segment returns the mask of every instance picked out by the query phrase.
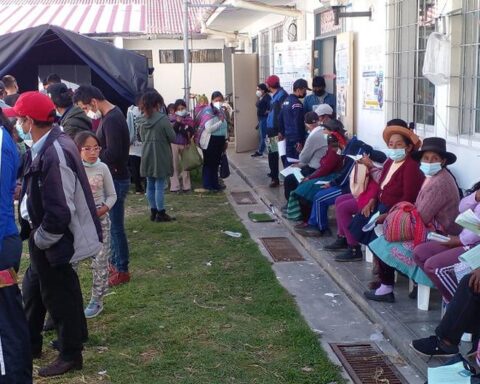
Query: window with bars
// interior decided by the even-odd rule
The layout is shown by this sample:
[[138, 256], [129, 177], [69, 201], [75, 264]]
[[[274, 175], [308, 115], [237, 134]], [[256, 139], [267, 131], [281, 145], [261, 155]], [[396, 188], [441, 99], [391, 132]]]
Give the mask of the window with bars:
[[258, 37], [254, 37], [253, 39], [252, 37], [252, 53], [258, 53]]
[[269, 31], [267, 30], [260, 32], [259, 39], [260, 46], [259, 47], [260, 51], [259, 58], [259, 71], [260, 81], [263, 82], [270, 74], [270, 52]]
[[[223, 49], [196, 49], [190, 51], [190, 63], [219, 63], [223, 62]], [[184, 61], [184, 54], [183, 50], [160, 50], [159, 53], [160, 64], [183, 63]]]

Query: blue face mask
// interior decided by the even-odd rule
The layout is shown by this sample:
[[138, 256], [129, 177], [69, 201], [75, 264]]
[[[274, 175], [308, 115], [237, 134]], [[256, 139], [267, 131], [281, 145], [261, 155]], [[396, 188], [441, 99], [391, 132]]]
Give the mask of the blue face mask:
[[29, 133], [25, 133], [22, 128], [22, 127], [17, 120], [16, 126], [15, 126], [19, 137], [24, 141], [27, 140], [32, 140], [30, 132]]
[[404, 148], [396, 149], [389, 148], [386, 150], [386, 154], [391, 160], [395, 161], [399, 161], [403, 160], [406, 156], [406, 152]]
[[94, 163], [90, 163], [83, 160], [82, 161], [82, 162], [84, 166], [85, 167], [90, 168], [96, 166], [99, 162], [100, 164], [100, 160], [98, 157], [97, 159]]
[[429, 163], [421, 162], [420, 169], [424, 174], [425, 176], [430, 177], [435, 175], [442, 170], [442, 166], [441, 163]]

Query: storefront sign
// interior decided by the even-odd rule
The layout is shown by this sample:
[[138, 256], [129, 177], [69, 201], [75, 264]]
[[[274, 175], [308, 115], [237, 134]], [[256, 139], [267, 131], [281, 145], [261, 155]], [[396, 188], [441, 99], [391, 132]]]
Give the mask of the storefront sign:
[[341, 31], [341, 24], [335, 25], [334, 22], [335, 19], [333, 10], [329, 10], [321, 13], [320, 16], [320, 35], [322, 36], [335, 33]]

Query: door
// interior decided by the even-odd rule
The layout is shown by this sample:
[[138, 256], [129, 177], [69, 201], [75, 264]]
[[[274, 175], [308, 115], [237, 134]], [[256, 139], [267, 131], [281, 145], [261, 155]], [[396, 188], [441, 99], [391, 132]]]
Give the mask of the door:
[[336, 37], [331, 37], [327, 38], [314, 40], [313, 44], [314, 48], [313, 56], [314, 70], [314, 76], [324, 76], [326, 83], [326, 88], [327, 92], [334, 94], [336, 93], [335, 73], [335, 55]]
[[255, 107], [256, 99], [255, 93], [258, 79], [258, 58], [257, 54], [232, 54], [233, 86], [234, 120], [235, 142], [235, 148], [236, 152], [254, 151], [258, 146], [258, 132], [255, 128], [257, 124], [256, 105]]

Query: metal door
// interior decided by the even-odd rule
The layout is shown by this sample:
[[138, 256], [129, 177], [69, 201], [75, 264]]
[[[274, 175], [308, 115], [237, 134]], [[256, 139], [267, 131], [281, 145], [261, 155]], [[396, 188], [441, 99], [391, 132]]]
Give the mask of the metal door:
[[258, 132], [255, 128], [257, 124], [256, 108], [255, 104], [257, 100], [255, 94], [258, 78], [258, 58], [257, 54], [232, 54], [233, 88], [234, 118], [235, 144], [235, 148], [236, 152], [254, 151], [258, 145]]

